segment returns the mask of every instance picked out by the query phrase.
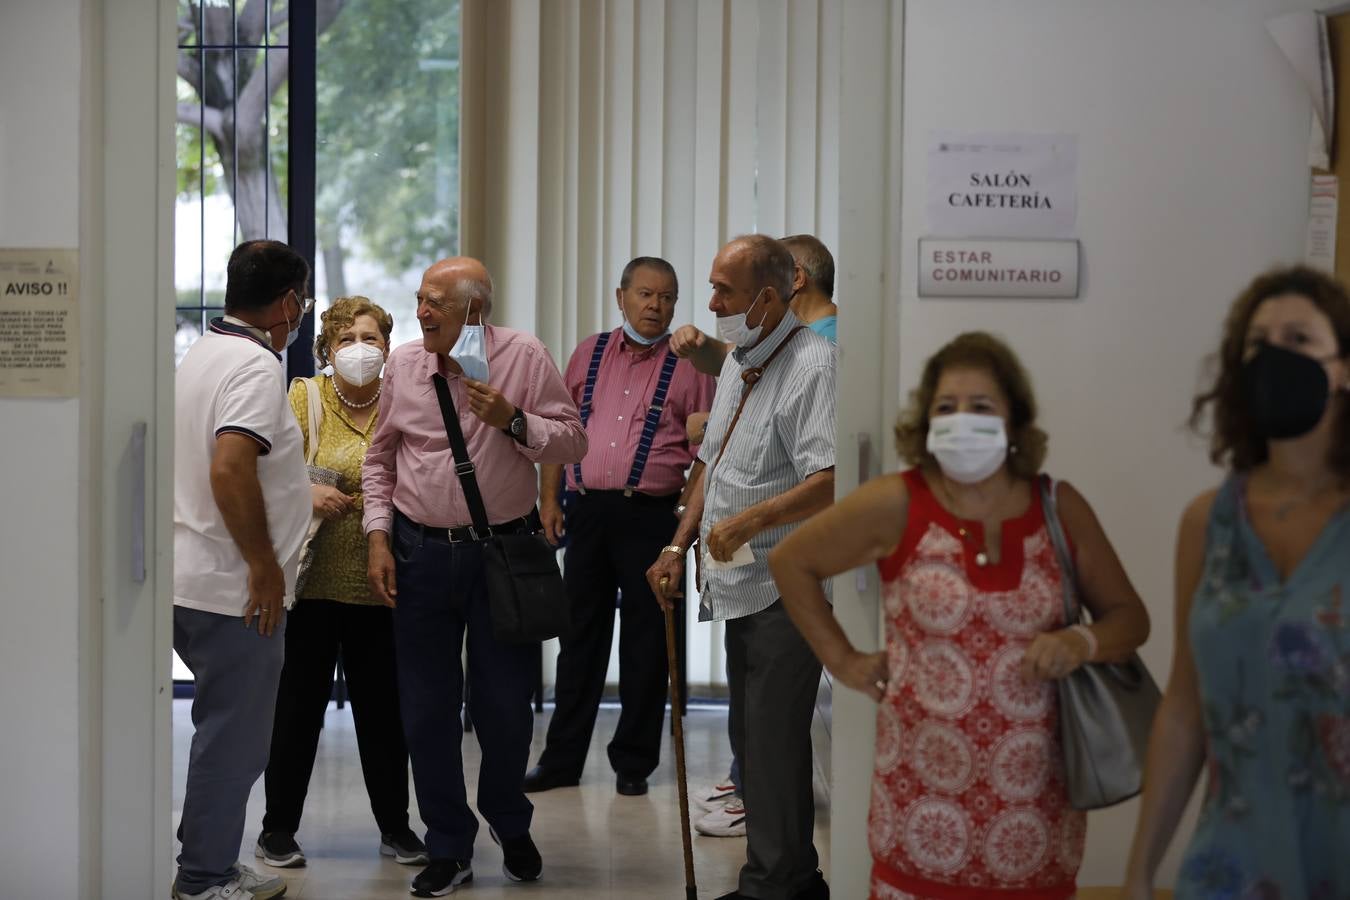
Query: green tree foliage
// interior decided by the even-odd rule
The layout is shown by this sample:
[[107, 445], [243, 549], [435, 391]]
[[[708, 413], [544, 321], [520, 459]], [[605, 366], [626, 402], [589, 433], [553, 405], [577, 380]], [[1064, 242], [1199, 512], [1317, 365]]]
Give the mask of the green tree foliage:
[[[454, 0], [315, 0], [318, 29], [316, 226], [333, 293], [343, 292], [344, 241], [359, 241], [362, 251], [396, 274], [446, 255], [457, 246], [460, 4]], [[231, 193], [243, 238], [285, 233], [286, 162], [284, 86], [290, 62], [286, 48], [232, 52], [193, 49], [200, 44], [261, 44], [268, 33], [273, 45], [285, 45], [289, 36], [289, 0], [234, 0], [234, 10], [227, 0], [181, 1], [179, 11], [179, 64], [178, 190], [184, 196], [213, 193], [222, 183]]]

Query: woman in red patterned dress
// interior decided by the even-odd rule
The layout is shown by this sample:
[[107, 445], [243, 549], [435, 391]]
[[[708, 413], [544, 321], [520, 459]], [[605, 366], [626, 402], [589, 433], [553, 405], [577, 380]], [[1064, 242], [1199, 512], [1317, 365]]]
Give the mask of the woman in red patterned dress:
[[[915, 468], [869, 482], [832, 508], [817, 515], [777, 547], [768, 560], [792, 618], [833, 677], [879, 701], [875, 771], [869, 820], [873, 900], [1031, 898], [1057, 900], [1073, 896], [1085, 837], [1085, 814], [1070, 808], [1065, 791], [1054, 682], [1089, 660], [1124, 659], [1148, 637], [1148, 615], [1092, 510], [1079, 492], [1063, 482], [1056, 488], [1060, 513], [1078, 564], [1081, 594], [1093, 624], [1064, 628], [1060, 569], [1045, 526], [1038, 483], [1047, 437], [1035, 424], [1035, 402], [1025, 371], [1007, 345], [985, 333], [962, 334], [931, 358], [896, 431], [900, 453]], [[886, 650], [871, 654], [855, 650], [832, 615], [820, 584], [823, 580], [875, 560], [880, 564], [886, 620]]]

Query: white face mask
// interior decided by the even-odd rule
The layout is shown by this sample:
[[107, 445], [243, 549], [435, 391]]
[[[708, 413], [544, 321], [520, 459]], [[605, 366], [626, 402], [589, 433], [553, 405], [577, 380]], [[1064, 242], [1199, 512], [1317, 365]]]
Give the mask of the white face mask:
[[370, 344], [357, 343], [340, 349], [334, 354], [333, 361], [334, 370], [346, 381], [357, 388], [371, 383], [380, 375], [384, 362], [384, 354], [380, 349]]
[[1008, 443], [1004, 421], [1000, 416], [969, 413], [956, 413], [933, 417], [930, 422], [927, 440], [927, 449], [937, 460], [944, 475], [959, 483], [972, 484], [983, 481], [998, 471], [1007, 457]]
[[759, 341], [764, 319], [767, 315], [767, 308], [760, 320], [760, 324], [752, 327], [747, 324], [748, 313], [756, 306], [763, 295], [762, 289], [746, 312], [717, 318], [716, 323], [719, 338], [723, 341], [735, 345], [739, 348], [749, 348]]
[[466, 319], [458, 338], [448, 355], [458, 363], [462, 370], [463, 377], [484, 383], [488, 382], [488, 363], [484, 328], [480, 313], [480, 324], [472, 326], [468, 324], [469, 313], [466, 308]]

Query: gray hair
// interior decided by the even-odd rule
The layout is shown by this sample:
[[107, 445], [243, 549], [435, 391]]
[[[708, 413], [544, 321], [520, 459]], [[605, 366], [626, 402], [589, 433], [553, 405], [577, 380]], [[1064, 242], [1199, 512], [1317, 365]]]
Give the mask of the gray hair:
[[795, 268], [794, 258], [784, 243], [767, 235], [749, 234], [737, 237], [734, 241], [744, 247], [749, 259], [751, 275], [756, 288], [771, 287], [776, 290], [781, 301], [786, 302], [792, 293]]
[[453, 290], [456, 297], [467, 304], [475, 300], [481, 300], [483, 317], [490, 316], [492, 311], [494, 286], [489, 272], [485, 280], [472, 277], [463, 277], [456, 279]]
[[815, 236], [807, 234], [798, 234], [782, 238], [781, 242], [788, 247], [797, 264], [802, 268], [810, 282], [828, 298], [833, 298], [835, 275], [835, 264], [832, 255], [826, 246]]

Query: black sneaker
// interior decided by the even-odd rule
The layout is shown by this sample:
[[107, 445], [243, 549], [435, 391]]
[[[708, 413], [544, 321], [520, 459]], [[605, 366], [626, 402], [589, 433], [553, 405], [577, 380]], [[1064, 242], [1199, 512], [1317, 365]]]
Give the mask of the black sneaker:
[[301, 848], [295, 840], [293, 834], [282, 832], [261, 832], [255, 847], [255, 856], [269, 866], [281, 868], [294, 868], [306, 866], [306, 859]]
[[411, 896], [424, 898], [444, 896], [453, 892], [458, 887], [472, 882], [473, 875], [469, 860], [435, 859], [420, 873], [411, 882]]
[[538, 850], [528, 832], [518, 837], [502, 840], [491, 827], [489, 831], [492, 838], [503, 850], [503, 873], [508, 879], [518, 882], [531, 882], [539, 879], [542, 871], [542, 860]]
[[430, 861], [426, 846], [410, 829], [405, 828], [398, 832], [382, 834], [380, 849], [381, 855], [395, 858], [395, 862], [404, 865], [427, 865]]

